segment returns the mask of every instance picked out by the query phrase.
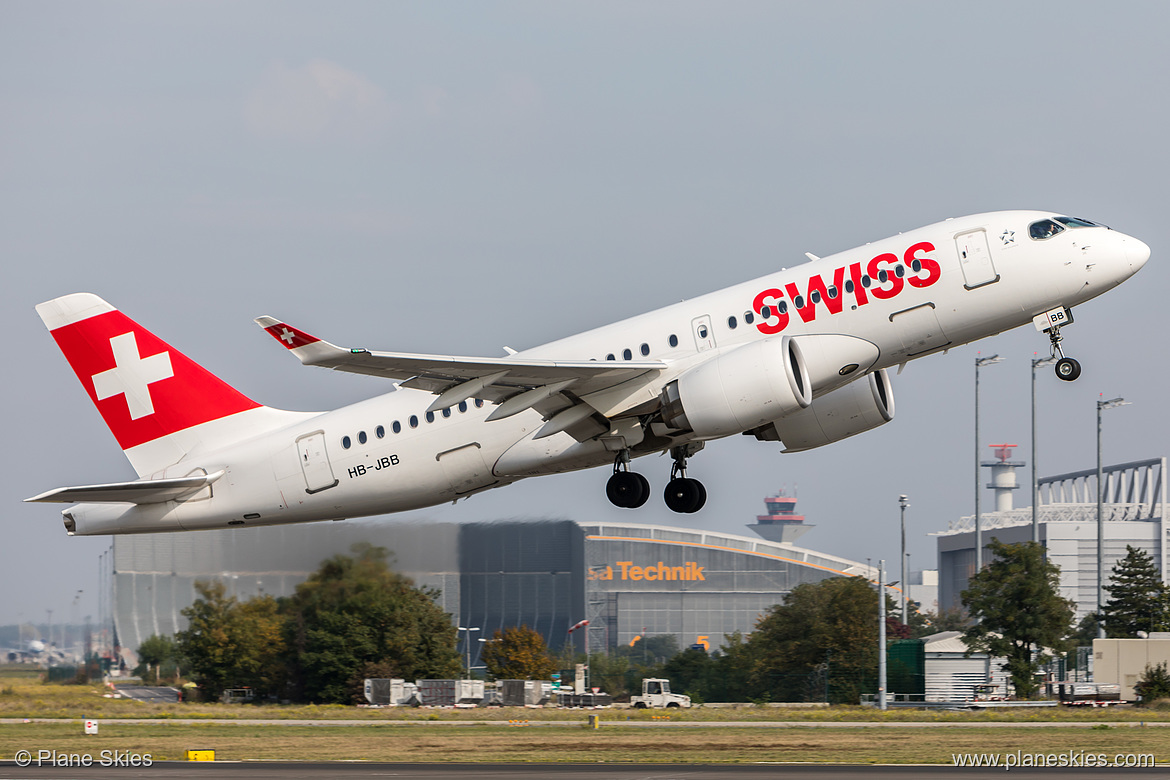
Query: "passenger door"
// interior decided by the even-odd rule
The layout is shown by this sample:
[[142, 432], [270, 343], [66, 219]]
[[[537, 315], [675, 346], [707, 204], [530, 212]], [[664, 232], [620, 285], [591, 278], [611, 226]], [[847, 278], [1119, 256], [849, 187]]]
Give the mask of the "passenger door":
[[312, 494], [336, 486], [338, 482], [333, 473], [326, 449], [325, 435], [322, 430], [299, 437], [296, 441], [299, 461], [306, 483], [306, 492]]
[[959, 234], [955, 238], [956, 247], [965, 282], [965, 288], [969, 290], [999, 281], [999, 276], [995, 269], [985, 229], [978, 229]]

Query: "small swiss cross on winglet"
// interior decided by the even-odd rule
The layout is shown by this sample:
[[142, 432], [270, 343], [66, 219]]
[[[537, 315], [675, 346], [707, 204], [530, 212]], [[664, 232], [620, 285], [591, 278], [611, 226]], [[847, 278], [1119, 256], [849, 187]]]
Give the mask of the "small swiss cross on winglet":
[[319, 342], [318, 338], [268, 316], [263, 316], [256, 319], [256, 322], [287, 348], [291, 350]]

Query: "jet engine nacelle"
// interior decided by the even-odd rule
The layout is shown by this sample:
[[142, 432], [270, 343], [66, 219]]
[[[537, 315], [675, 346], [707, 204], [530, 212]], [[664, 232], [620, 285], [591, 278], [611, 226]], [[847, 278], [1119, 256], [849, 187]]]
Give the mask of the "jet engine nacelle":
[[785, 445], [784, 452], [797, 452], [829, 444], [875, 428], [893, 419], [895, 410], [891, 384], [884, 368], [819, 398], [808, 407], [754, 430], [757, 439], [768, 441], [782, 441]]
[[707, 361], [689, 370], [666, 386], [661, 395], [663, 421], [671, 428], [693, 432], [701, 438], [726, 436], [748, 430], [808, 406], [812, 400], [813, 389], [803, 354], [795, 338], [786, 336], [752, 342]]

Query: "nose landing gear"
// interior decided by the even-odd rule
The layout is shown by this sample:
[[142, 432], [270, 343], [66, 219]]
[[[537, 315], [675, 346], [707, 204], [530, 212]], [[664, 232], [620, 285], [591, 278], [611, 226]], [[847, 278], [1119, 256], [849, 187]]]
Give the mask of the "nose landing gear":
[[664, 500], [668, 507], [673, 511], [680, 513], [696, 513], [706, 504], [707, 492], [700, 481], [686, 477], [686, 461], [689, 451], [687, 446], [672, 448], [671, 453], [675, 460], [671, 470], [671, 478], [664, 491]]
[[1052, 356], [1058, 358], [1055, 367], [1056, 376], [1060, 379], [1066, 381], [1075, 381], [1081, 374], [1081, 365], [1077, 360], [1065, 356], [1060, 345], [1063, 338], [1060, 333], [1060, 326], [1052, 325], [1048, 330], [1052, 351]]

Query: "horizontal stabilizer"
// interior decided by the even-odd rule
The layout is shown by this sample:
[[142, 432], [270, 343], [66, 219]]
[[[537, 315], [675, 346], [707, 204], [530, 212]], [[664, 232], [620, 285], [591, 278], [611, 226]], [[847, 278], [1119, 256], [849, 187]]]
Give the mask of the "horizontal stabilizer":
[[24, 500], [28, 502], [65, 503], [83, 502], [92, 503], [121, 503], [144, 504], [161, 503], [191, 495], [219, 479], [225, 472], [221, 470], [209, 475], [200, 475], [178, 478], [114, 483], [84, 486], [57, 488]]

